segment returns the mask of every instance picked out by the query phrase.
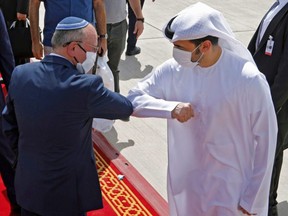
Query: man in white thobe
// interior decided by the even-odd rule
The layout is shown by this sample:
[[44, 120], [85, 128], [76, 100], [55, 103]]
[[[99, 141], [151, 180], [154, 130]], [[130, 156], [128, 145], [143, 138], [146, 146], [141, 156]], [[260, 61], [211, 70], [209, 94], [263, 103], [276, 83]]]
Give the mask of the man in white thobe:
[[239, 41], [235, 39], [231, 30], [221, 13], [202, 3], [197, 3], [185, 9], [175, 16], [164, 26], [163, 31], [166, 37], [174, 44], [173, 53], [173, 58], [165, 62], [130, 91], [128, 97], [132, 101], [134, 108], [134, 116], [141, 117], [155, 117], [168, 118], [168, 199], [171, 216], [233, 216], [248, 215], [267, 216], [269, 188], [276, 143], [277, 127], [275, 114], [268, 84], [263, 74], [257, 69], [250, 53]]

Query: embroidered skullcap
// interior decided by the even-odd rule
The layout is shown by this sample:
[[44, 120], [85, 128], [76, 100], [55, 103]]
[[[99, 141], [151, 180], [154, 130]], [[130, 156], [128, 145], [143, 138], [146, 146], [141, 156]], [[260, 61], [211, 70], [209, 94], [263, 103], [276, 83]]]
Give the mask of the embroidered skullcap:
[[222, 13], [201, 2], [199, 2], [186, 8], [174, 16], [163, 28], [163, 33], [165, 37], [169, 39], [172, 43], [179, 40], [193, 40], [203, 38], [207, 36], [213, 36], [219, 38], [219, 44], [222, 48], [227, 49], [247, 60], [248, 60], [254, 63], [253, 57], [246, 47], [239, 41], [235, 37], [229, 25], [225, 19]]
[[57, 30], [74, 30], [86, 27], [86, 26], [90, 23], [85, 20], [81, 18], [71, 16], [63, 19], [57, 24], [56, 29]]

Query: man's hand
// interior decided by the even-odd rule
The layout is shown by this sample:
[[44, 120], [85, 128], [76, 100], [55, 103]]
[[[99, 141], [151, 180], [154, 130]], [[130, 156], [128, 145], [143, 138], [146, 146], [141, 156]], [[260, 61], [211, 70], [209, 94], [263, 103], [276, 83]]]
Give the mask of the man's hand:
[[136, 35], [137, 40], [142, 33], [143, 33], [144, 27], [144, 23], [141, 21], [136, 21], [134, 31], [133, 33], [136, 34]]
[[[137, 20], [135, 24], [133, 33], [136, 34], [136, 38], [138, 39], [139, 37], [143, 32], [144, 28], [144, 17], [142, 12], [141, 5], [139, 0], [129, 0], [129, 3], [135, 15], [136, 16]], [[142, 19], [143, 19], [142, 21], [137, 19]]]
[[25, 21], [27, 17], [27, 16], [28, 15], [24, 14], [17, 12], [17, 18], [18, 20], [22, 20]]
[[185, 122], [189, 120], [190, 118], [194, 117], [194, 112], [191, 104], [189, 103], [180, 103], [172, 110], [171, 114], [172, 118], [176, 118], [179, 122]]
[[98, 51], [98, 55], [101, 56], [105, 55], [105, 54], [107, 50], [107, 39], [105, 38], [99, 38], [98, 43], [99, 48]]
[[33, 43], [32, 41], [32, 51], [35, 58], [41, 60], [43, 56], [43, 45], [40, 41], [37, 43]]

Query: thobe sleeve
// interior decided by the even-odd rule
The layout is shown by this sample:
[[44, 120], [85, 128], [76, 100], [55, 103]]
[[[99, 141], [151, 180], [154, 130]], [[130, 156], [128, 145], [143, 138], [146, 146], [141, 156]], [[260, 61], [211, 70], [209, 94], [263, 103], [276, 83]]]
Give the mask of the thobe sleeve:
[[153, 72], [147, 75], [144, 79], [139, 82], [137, 86], [130, 90], [127, 97], [133, 104], [134, 111], [132, 115], [139, 117], [154, 117], [171, 119], [171, 111], [176, 107], [179, 102], [166, 100], [165, 93], [169, 87], [169, 73], [164, 73], [168, 71], [165, 71], [159, 67]]
[[252, 159], [252, 170], [248, 177], [244, 191], [240, 200], [240, 205], [250, 213], [259, 213], [268, 206], [268, 202], [270, 183], [271, 175], [273, 166], [277, 135], [277, 123], [276, 116], [268, 84], [262, 74], [260, 74], [253, 79], [246, 90], [247, 100], [246, 107], [247, 105], [247, 111], [250, 117], [250, 123], [255, 145], [251, 147], [254, 148], [250, 156]]

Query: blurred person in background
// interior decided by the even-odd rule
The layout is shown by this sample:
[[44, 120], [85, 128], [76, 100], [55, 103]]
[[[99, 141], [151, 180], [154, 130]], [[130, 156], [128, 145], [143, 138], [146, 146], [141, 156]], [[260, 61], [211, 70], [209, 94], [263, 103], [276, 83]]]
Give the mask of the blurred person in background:
[[[119, 77], [120, 72], [118, 68], [121, 56], [125, 48], [126, 37], [127, 33], [127, 19], [126, 0], [105, 0], [105, 4], [107, 21], [107, 34], [108, 42], [107, 44], [108, 48], [108, 60], [109, 58], [108, 64], [113, 74], [114, 78], [114, 88], [115, 92], [120, 92]], [[129, 3], [135, 14], [137, 18], [137, 20], [132, 28], [136, 38], [138, 38], [142, 33], [144, 29], [144, 19], [141, 8], [140, 1], [138, 0], [129, 0]]]
[[[7, 28], [9, 28], [11, 25], [15, 20], [25, 21], [28, 16], [29, 10], [29, 0], [0, 0], [0, 6], [2, 9], [2, 11], [6, 21]], [[29, 58], [25, 58], [14, 56], [15, 64], [16, 66], [20, 64], [23, 64], [29, 62]]]
[[[51, 39], [53, 34], [55, 30], [56, 25], [64, 18], [69, 16], [73, 16], [81, 18], [86, 20], [95, 26], [99, 35], [98, 42], [99, 47], [98, 52], [102, 56], [107, 50], [106, 27], [106, 17], [105, 13], [104, 0], [39, 0], [30, 0], [29, 13], [31, 24], [32, 46], [33, 54], [36, 59], [42, 59], [44, 51], [44, 55], [50, 54], [52, 50]], [[39, 15], [40, 3], [43, 1], [44, 3], [45, 10], [44, 23], [43, 37], [44, 36], [42, 43], [39, 33]]]
[[[128, 6], [128, 36], [127, 41], [126, 50], [125, 54], [128, 56], [132, 56], [141, 53], [141, 48], [136, 46], [137, 40], [136, 34], [134, 32], [135, 23], [137, 22], [137, 17], [136, 17], [134, 12], [130, 5], [129, 1], [127, 0]], [[140, 0], [141, 8], [142, 10], [144, 5], [145, 0]], [[153, 3], [156, 0], [152, 0]]]

